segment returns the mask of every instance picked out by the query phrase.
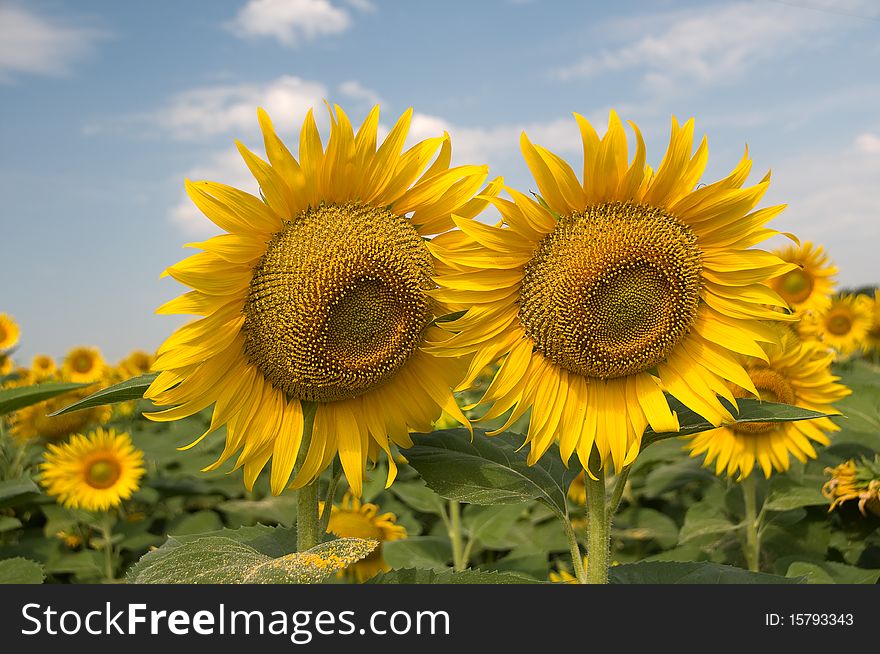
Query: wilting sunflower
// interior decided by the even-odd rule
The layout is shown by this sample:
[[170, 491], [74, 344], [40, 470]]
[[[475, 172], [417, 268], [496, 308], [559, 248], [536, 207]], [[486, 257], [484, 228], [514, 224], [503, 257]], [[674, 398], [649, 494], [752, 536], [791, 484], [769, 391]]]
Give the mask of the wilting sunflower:
[[[306, 405], [316, 404], [310, 445], [293, 487], [311, 483], [338, 453], [352, 492], [360, 496], [365, 463], [391, 451], [390, 443], [410, 447], [409, 430], [428, 431], [443, 409], [461, 423], [467, 423], [450, 392], [463, 371], [457, 362], [427, 354], [420, 347], [434, 331], [433, 319], [450, 311], [427, 295], [438, 269], [424, 237], [453, 228], [451, 214], [473, 217], [486, 205], [485, 199], [472, 199], [488, 176], [486, 166], [449, 167], [451, 151], [448, 135], [425, 140], [402, 153], [412, 114], [406, 111], [377, 150], [378, 107], [373, 109], [355, 135], [348, 117], [336, 106], [325, 151], [310, 110], [302, 127], [298, 162], [278, 138], [265, 111], [258, 112], [269, 160], [268, 164], [238, 144], [241, 154], [260, 185], [265, 200], [215, 182], [186, 182], [187, 193], [208, 218], [230, 233], [193, 245], [205, 250], [166, 270], [174, 279], [196, 289], [161, 307], [158, 313], [188, 313], [206, 316], [177, 330], [159, 349], [153, 369], [162, 372], [145, 395], [159, 405], [178, 405], [147, 417], [166, 421], [186, 417], [214, 404], [210, 433], [226, 423], [227, 443], [213, 470], [238, 451], [248, 488], [272, 457], [271, 488], [276, 495], [288, 484], [301, 444]], [[389, 456], [389, 485], [397, 472], [393, 459]], [[496, 193], [501, 180], [492, 183], [483, 193]]]
[[94, 382], [100, 380], [106, 371], [106, 364], [98, 348], [85, 346], [75, 348], [69, 351], [62, 363], [62, 371], [65, 378], [73, 382], [85, 383]]
[[832, 500], [829, 511], [833, 510], [846, 501], [857, 500], [860, 513], [867, 515], [866, 508], [880, 517], [880, 455], [876, 455], [873, 462], [863, 457], [858, 463], [854, 460], [849, 460], [833, 468], [827, 468], [823, 471], [832, 478], [823, 485], [822, 492], [827, 499]]
[[863, 295], [841, 294], [832, 298], [829, 308], [813, 321], [806, 322], [803, 327], [806, 335], [813, 336], [845, 357], [858, 350], [865, 341], [872, 324], [872, 314], [871, 299]]
[[872, 352], [876, 354], [880, 354], [880, 290], [875, 290], [874, 297], [871, 303], [871, 325], [864, 339], [864, 349], [868, 352]]
[[468, 387], [485, 364], [506, 355], [502, 366], [479, 403], [493, 403], [483, 419], [496, 418], [513, 409], [501, 432], [532, 408], [527, 438], [531, 445], [528, 461], [534, 463], [558, 437], [564, 462], [576, 451], [585, 468], [595, 445], [604, 465], [612, 461], [617, 470], [635, 460], [646, 425], [659, 432], [677, 431], [680, 427], [663, 394], [664, 389], [714, 424], [735, 420], [716, 395], [733, 400], [728, 381], [754, 389], [736, 354], [764, 355], [758, 342], [773, 342], [774, 333], [757, 319], [793, 319], [770, 308], [786, 304], [764, 282], [795, 267], [774, 255], [750, 248], [776, 232], [763, 226], [783, 209], [782, 205], [751, 212], [768, 188], [769, 177], [753, 186], [742, 188], [752, 165], [747, 155], [726, 179], [695, 189], [708, 159], [706, 141], [692, 154], [693, 121], [681, 126], [673, 119], [670, 146], [656, 173], [645, 165], [645, 146], [636, 125], [637, 153], [629, 165], [624, 128], [614, 111], [601, 141], [588, 121], [576, 114], [584, 146], [584, 182], [557, 156], [522, 137], [521, 147], [542, 196], [539, 202], [509, 188], [513, 201], [491, 198], [503, 217], [504, 226], [488, 226], [466, 218], [455, 218], [461, 230], [427, 245], [437, 258], [458, 270], [437, 278], [443, 290], [433, 293], [440, 300], [474, 305], [462, 318], [442, 325], [456, 334], [430, 351], [448, 355], [476, 354], [461, 388]]
[[815, 246], [810, 242], [804, 242], [801, 246], [792, 245], [775, 252], [784, 261], [796, 264], [798, 267], [769, 281], [770, 286], [799, 314], [809, 313], [815, 315], [820, 314], [827, 310], [831, 303], [831, 296], [835, 290], [835, 276], [839, 270], [831, 262], [821, 246]]
[[[688, 446], [691, 456], [706, 454], [705, 465], [714, 464], [716, 474], [736, 475], [740, 478], [748, 477], [757, 463], [767, 478], [774, 470], [783, 471], [790, 467], [790, 455], [802, 462], [817, 456], [812, 442], [828, 445], [827, 433], [840, 430], [828, 417], [813, 420], [779, 423], [741, 423], [703, 432], [690, 437]], [[833, 404], [851, 393], [830, 371], [833, 355], [816, 342], [802, 341], [787, 327], [775, 326], [779, 333], [779, 343], [765, 346], [768, 361], [753, 359], [746, 361], [746, 369], [761, 400], [795, 405], [823, 413], [836, 413]], [[732, 392], [738, 397], [746, 396], [745, 392], [734, 387]]]
[[58, 370], [55, 360], [50, 355], [41, 354], [34, 357], [31, 364], [30, 373], [36, 380], [44, 380], [56, 374]]
[[378, 505], [370, 503], [363, 503], [357, 498], [347, 492], [339, 505], [333, 505], [327, 531], [339, 537], [349, 537], [378, 540], [380, 544], [369, 556], [350, 565], [345, 572], [360, 583], [378, 574], [392, 569], [383, 559], [382, 543], [406, 538], [407, 532], [403, 526], [396, 524], [396, 516], [389, 512], [380, 515]]
[[20, 335], [20, 329], [18, 325], [11, 316], [5, 313], [0, 313], [0, 351], [10, 349], [18, 343]]
[[77, 434], [66, 443], [58, 445], [48, 445], [41, 468], [40, 482], [45, 487], [47, 492], [68, 508], [79, 508], [95, 511], [104, 511], [119, 505], [124, 499], [128, 499], [139, 486], [139, 481], [144, 473], [142, 452], [134, 447], [127, 433], [117, 433], [112, 428], [108, 431], [99, 428], [88, 436]]
[[132, 352], [118, 364], [117, 368], [120, 375], [124, 378], [129, 378], [139, 376], [149, 372], [155, 357], [147, 352], [141, 350], [137, 350]]

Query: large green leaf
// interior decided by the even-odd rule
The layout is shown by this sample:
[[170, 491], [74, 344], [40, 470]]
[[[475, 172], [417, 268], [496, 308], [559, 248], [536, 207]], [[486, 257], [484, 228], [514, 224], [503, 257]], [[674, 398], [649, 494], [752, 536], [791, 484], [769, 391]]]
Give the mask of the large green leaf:
[[[738, 411], [723, 399], [719, 400], [728, 407], [736, 418], [738, 423], [761, 422], [787, 422], [813, 419], [835, 415], [810, 410], [795, 406], [769, 402], [748, 398], [737, 399]], [[642, 444], [643, 448], [655, 442], [669, 438], [694, 434], [717, 428], [715, 426], [671, 396], [666, 396], [670, 406], [678, 415], [680, 431], [676, 432], [656, 433], [649, 426], [643, 437]]]
[[103, 405], [141, 399], [153, 380], [157, 377], [159, 373], [149, 373], [127, 380], [98, 391], [79, 401], [51, 414], [51, 416], [61, 415], [75, 411]]
[[45, 576], [43, 568], [39, 563], [21, 557], [17, 557], [0, 561], [0, 584], [42, 584]]
[[752, 572], [731, 566], [705, 562], [686, 563], [653, 561], [613, 566], [609, 571], [609, 582], [617, 584], [778, 584], [799, 583], [802, 579], [793, 579], [770, 574]]
[[23, 477], [15, 479], [0, 481], [0, 507], [3, 507], [17, 504], [23, 497], [33, 493], [39, 493], [39, 489], [30, 477]]
[[683, 544], [690, 540], [708, 535], [720, 535], [736, 529], [737, 525], [733, 524], [725, 514], [721, 507], [709, 501], [704, 501], [692, 505], [687, 511], [683, 525], [679, 535], [679, 544]]
[[25, 407], [50, 399], [68, 392], [89, 385], [87, 384], [60, 382], [52, 382], [29, 386], [0, 390], [0, 416], [4, 415]]
[[446, 498], [482, 505], [525, 503], [537, 499], [563, 518], [567, 513], [565, 498], [568, 487], [579, 471], [578, 465], [568, 469], [562, 464], [558, 451], [551, 451], [532, 466], [527, 465], [526, 455], [521, 449], [523, 436], [507, 433], [488, 438], [482, 430], [475, 430], [473, 440], [465, 429], [452, 429], [412, 435], [415, 445], [405, 452], [410, 465], [416, 469], [431, 489]]
[[252, 547], [228, 538], [216, 537], [206, 537], [178, 546], [153, 564], [141, 569], [129, 582], [134, 583], [219, 583], [230, 584], [249, 583], [272, 584], [276, 583], [299, 584], [319, 583], [331, 574], [369, 555], [378, 546], [378, 541], [353, 538], [344, 538], [321, 544], [304, 552], [294, 553], [275, 558], [264, 555]]
[[388, 564], [394, 568], [448, 569], [453, 556], [449, 539], [433, 536], [419, 536], [383, 543], [383, 557]]
[[513, 573], [494, 572], [470, 569], [458, 572], [449, 571], [439, 572], [431, 570], [408, 568], [379, 574], [368, 582], [374, 584], [531, 584], [542, 583], [533, 579]]
[[786, 574], [789, 577], [805, 577], [808, 584], [876, 584], [880, 575], [880, 569], [865, 569], [840, 563], [827, 561], [819, 562], [811, 562], [798, 561], [791, 563]]
[[814, 485], [806, 486], [800, 485], [786, 476], [778, 475], [773, 480], [769, 494], [763, 506], [766, 511], [787, 511], [801, 507], [826, 505], [830, 502], [820, 492], [821, 483], [817, 481]]

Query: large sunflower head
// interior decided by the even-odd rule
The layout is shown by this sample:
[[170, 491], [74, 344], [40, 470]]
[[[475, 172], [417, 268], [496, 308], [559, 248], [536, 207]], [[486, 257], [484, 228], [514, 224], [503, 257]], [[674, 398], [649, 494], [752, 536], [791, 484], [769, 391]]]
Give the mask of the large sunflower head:
[[816, 246], [809, 241], [799, 245], [791, 245], [775, 252], [782, 260], [798, 265], [795, 269], [769, 280], [770, 285], [798, 314], [820, 314], [827, 310], [831, 302], [830, 298], [835, 290], [835, 277], [838, 271], [837, 267], [831, 262], [821, 246]]
[[147, 352], [141, 350], [137, 350], [132, 352], [118, 364], [117, 368], [121, 376], [127, 378], [139, 376], [149, 372], [155, 357]]
[[[153, 369], [162, 371], [145, 395], [158, 404], [176, 406], [147, 416], [155, 420], [175, 420], [214, 405], [209, 433], [226, 424], [226, 447], [213, 468], [241, 450], [235, 467], [243, 466], [249, 488], [271, 457], [271, 490], [277, 494], [287, 485], [303, 441], [304, 411], [315, 411], [310, 441], [294, 486], [312, 482], [338, 454], [353, 493], [360, 496], [365, 462], [391, 450], [390, 442], [408, 448], [410, 430], [428, 431], [443, 409], [462, 423], [467, 422], [450, 393], [461, 372], [457, 363], [423, 352], [422, 344], [436, 329], [432, 320], [450, 309], [430, 296], [436, 264], [424, 237], [451, 229], [453, 214], [473, 218], [487, 202], [474, 197], [487, 177], [486, 166], [450, 166], [451, 148], [448, 135], [427, 139], [404, 151], [412, 111], [407, 111], [377, 148], [378, 107], [371, 112], [356, 133], [342, 109], [334, 107], [327, 146], [323, 147], [312, 113], [308, 112], [300, 136], [298, 160], [280, 140], [265, 112], [259, 111], [268, 163], [238, 144], [241, 154], [260, 185], [263, 199], [215, 182], [187, 182], [187, 192], [203, 213], [228, 233], [194, 245], [204, 251], [166, 270], [172, 278], [195, 289], [159, 309], [160, 313], [192, 313], [203, 317], [177, 330], [159, 349]], [[491, 183], [483, 195], [497, 193], [501, 180]], [[389, 457], [389, 484], [397, 471]]]
[[340, 503], [332, 506], [327, 531], [339, 537], [349, 537], [378, 540], [380, 544], [369, 556], [350, 565], [344, 572], [360, 583], [379, 573], [389, 571], [390, 567], [383, 558], [382, 543], [406, 538], [407, 532], [403, 526], [396, 524], [397, 517], [392, 512], [380, 513], [380, 507], [372, 503], [363, 503], [348, 492]]
[[68, 352], [62, 363], [62, 371], [65, 378], [73, 382], [84, 383], [95, 382], [102, 378], [106, 370], [106, 364], [98, 348], [94, 347], [83, 346], [74, 348]]
[[842, 356], [847, 356], [855, 352], [865, 343], [872, 325], [872, 311], [871, 300], [868, 296], [843, 293], [832, 298], [826, 311], [812, 320], [807, 320], [801, 328], [806, 337], [813, 337], [835, 350]]
[[431, 350], [447, 355], [476, 354], [463, 386], [469, 385], [486, 363], [503, 356], [505, 361], [480, 402], [493, 404], [483, 419], [498, 417], [513, 408], [503, 430], [532, 408], [528, 437], [532, 463], [558, 438], [564, 462], [575, 452], [586, 468], [594, 446], [603, 461], [619, 469], [634, 460], [646, 425], [660, 432], [678, 431], [678, 421], [663, 395], [664, 389], [716, 425], [734, 419], [716, 395], [734, 400], [728, 381], [754, 389], [736, 353], [764, 356], [758, 342], [772, 342], [776, 336], [759, 319], [794, 320], [772, 308], [786, 305], [764, 282], [796, 267], [752, 246], [776, 232], [763, 226], [783, 209], [782, 205], [754, 211], [769, 184], [769, 175], [754, 186], [743, 187], [752, 165], [747, 155], [725, 179], [697, 188], [707, 161], [706, 139], [693, 151], [693, 122], [673, 123], [669, 147], [656, 172], [647, 166], [644, 141], [633, 123], [638, 150], [630, 162], [623, 125], [612, 111], [607, 132], [601, 140], [589, 122], [576, 114], [585, 150], [582, 182], [560, 157], [522, 137], [522, 151], [541, 193], [538, 201], [509, 188], [512, 200], [491, 199], [503, 216], [503, 226], [490, 227], [465, 218], [455, 220], [462, 231], [427, 247], [457, 271], [438, 277], [442, 289], [433, 295], [445, 301], [474, 304], [465, 316], [443, 326], [455, 334]]
[[134, 447], [128, 433], [116, 433], [112, 428], [108, 431], [99, 428], [87, 436], [77, 434], [64, 444], [48, 446], [41, 467], [40, 481], [46, 491], [66, 507], [98, 511], [105, 511], [120, 504], [138, 489], [140, 479], [144, 473], [143, 453]]
[[[767, 478], [774, 470], [783, 471], [790, 467], [790, 455], [802, 462], [817, 457], [813, 442], [828, 446], [828, 433], [839, 429], [829, 418], [781, 423], [742, 423], [703, 432], [689, 437], [688, 448], [692, 456], [706, 455], [705, 466], [714, 463], [715, 473], [746, 478], [757, 464]], [[750, 358], [746, 362], [746, 369], [759, 398], [766, 401], [786, 403], [825, 413], [835, 413], [833, 404], [851, 393], [830, 371], [833, 355], [816, 342], [802, 341], [790, 330], [784, 327], [774, 327], [779, 333], [779, 343], [766, 345], [767, 360]], [[733, 392], [738, 398], [747, 394], [743, 390], [734, 387]]]
[[0, 351], [11, 349], [18, 343], [20, 335], [20, 329], [18, 325], [11, 316], [5, 313], [0, 313]]

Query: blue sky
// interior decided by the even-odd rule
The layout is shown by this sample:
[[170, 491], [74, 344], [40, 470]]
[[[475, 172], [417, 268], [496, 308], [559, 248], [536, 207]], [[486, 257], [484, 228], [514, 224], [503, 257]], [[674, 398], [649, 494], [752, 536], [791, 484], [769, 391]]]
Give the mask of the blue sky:
[[112, 361], [134, 348], [154, 349], [177, 323], [175, 318], [154, 316], [154, 308], [183, 289], [159, 273], [186, 254], [181, 245], [216, 232], [184, 199], [183, 177], [207, 178], [255, 190], [232, 144], [234, 137], [259, 147], [255, 107], [262, 104], [294, 146], [305, 110], [329, 98], [359, 122], [373, 103], [380, 100], [386, 127], [408, 106], [415, 107], [414, 138], [450, 131], [457, 163], [487, 163], [512, 186], [534, 188], [517, 149], [521, 130], [580, 167], [580, 146], [571, 111], [585, 114], [603, 130], [609, 107], [638, 123], [646, 135], [649, 163], [657, 164], [667, 143], [670, 115], [697, 118], [697, 132], [709, 135], [710, 161], [704, 181], [712, 181], [734, 166], [748, 143], [758, 177], [771, 167], [775, 178], [764, 203], [790, 204], [775, 226], [823, 244], [840, 267], [842, 285], [880, 282], [875, 251], [880, 235], [880, 4], [875, 0], [746, 0], [682, 2], [570, 2], [490, 0], [425, 3], [375, 0], [200, 0], [135, 3], [60, 0], [0, 1], [0, 312], [10, 312], [22, 326], [19, 361], [43, 351], [59, 357], [76, 344], [97, 344]]

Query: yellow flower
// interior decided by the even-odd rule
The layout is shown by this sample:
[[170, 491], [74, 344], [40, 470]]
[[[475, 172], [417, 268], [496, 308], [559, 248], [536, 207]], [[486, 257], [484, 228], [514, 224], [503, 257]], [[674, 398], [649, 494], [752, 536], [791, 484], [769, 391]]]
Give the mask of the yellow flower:
[[11, 358], [7, 354], [0, 353], [0, 375], [7, 375], [11, 373], [14, 367], [14, 363]]
[[12, 415], [10, 433], [20, 444], [36, 439], [42, 439], [52, 441], [62, 440], [70, 435], [83, 432], [90, 427], [106, 423], [112, 417], [112, 409], [108, 406], [100, 406], [51, 417], [50, 414], [87, 397], [98, 389], [95, 385], [81, 388], [43, 402], [26, 407], [17, 411]]
[[18, 325], [11, 316], [5, 313], [0, 313], [0, 351], [10, 349], [18, 343], [20, 335], [20, 329]]
[[790, 306], [795, 312], [802, 315], [806, 313], [817, 315], [827, 310], [831, 303], [830, 296], [835, 292], [835, 282], [834, 278], [838, 271], [837, 267], [832, 264], [821, 246], [815, 246], [808, 241], [799, 246], [793, 245], [774, 252], [784, 261], [796, 264], [797, 268], [770, 280], [769, 284]]
[[35, 380], [44, 380], [55, 375], [58, 370], [56, 363], [52, 357], [44, 354], [40, 354], [35, 356], [32, 361], [30, 372]]
[[572, 482], [567, 492], [568, 498], [577, 504], [584, 505], [586, 502], [586, 494], [585, 473], [582, 471]]
[[[706, 454], [705, 466], [715, 463], [715, 473], [746, 478], [757, 463], [767, 478], [774, 470], [783, 471], [790, 467], [790, 454], [802, 462], [817, 456], [812, 442], [828, 445], [827, 433], [840, 430], [828, 417], [812, 420], [778, 423], [743, 423], [704, 432], [688, 437], [691, 457]], [[820, 412], [835, 413], [833, 403], [852, 393], [848, 388], [838, 383], [830, 368], [834, 356], [816, 343], [801, 341], [794, 333], [783, 327], [775, 327], [780, 332], [779, 345], [766, 345], [768, 362], [751, 358], [746, 364], [746, 368], [761, 400], [795, 405]], [[734, 389], [734, 395], [741, 397], [747, 394], [739, 389]]]
[[678, 431], [679, 423], [663, 395], [664, 389], [715, 425], [734, 419], [715, 394], [734, 400], [727, 381], [754, 389], [736, 353], [764, 356], [758, 342], [772, 342], [775, 334], [758, 320], [794, 320], [772, 308], [786, 303], [764, 282], [795, 267], [774, 255], [750, 248], [775, 232], [763, 226], [783, 209], [782, 205], [752, 212], [768, 187], [769, 178], [743, 189], [752, 164], [746, 155], [728, 178], [697, 188], [708, 157], [705, 138], [692, 156], [693, 121], [681, 126], [673, 119], [670, 146], [656, 173], [645, 165], [645, 146], [636, 125], [637, 153], [629, 165], [626, 134], [614, 111], [602, 140], [586, 120], [577, 115], [584, 147], [584, 182], [557, 156], [522, 137], [521, 147], [541, 194], [541, 203], [509, 188], [513, 201], [491, 198], [503, 217], [504, 226], [488, 226], [469, 219], [455, 219], [461, 231], [434, 240], [428, 248], [457, 271], [436, 278], [442, 289], [433, 294], [440, 300], [474, 305], [462, 318], [441, 325], [456, 334], [428, 351], [449, 356], [475, 354], [462, 388], [469, 386], [487, 363], [505, 355], [505, 361], [479, 403], [493, 404], [482, 419], [494, 419], [513, 409], [501, 432], [532, 408], [527, 440], [531, 445], [528, 461], [534, 464], [558, 438], [564, 462], [576, 452], [585, 469], [595, 446], [604, 466], [625, 467], [637, 457], [643, 432], [649, 424], [657, 432]]
[[62, 541], [68, 549], [76, 549], [82, 544], [82, 540], [80, 536], [74, 533], [70, 533], [62, 530], [56, 533], [55, 537]]
[[127, 432], [118, 434], [112, 428], [108, 431], [99, 428], [88, 436], [74, 435], [69, 442], [60, 445], [48, 444], [41, 467], [40, 481], [48, 493], [68, 508], [79, 508], [95, 511], [104, 511], [119, 505], [139, 488], [139, 481], [144, 473], [142, 452], [134, 447]]
[[378, 574], [392, 569], [383, 558], [382, 543], [406, 538], [407, 534], [405, 527], [396, 524], [396, 516], [392, 513], [379, 514], [379, 508], [376, 504], [364, 503], [347, 492], [340, 504], [332, 507], [327, 531], [339, 537], [348, 537], [377, 540], [381, 543], [369, 556], [348, 566], [345, 572], [360, 583]]
[[123, 379], [131, 378], [145, 374], [149, 372], [155, 357], [147, 352], [141, 350], [137, 350], [130, 353], [126, 358], [121, 361], [117, 367]]
[[[566, 568], [560, 565], [557, 569], [549, 573], [549, 580], [554, 583], [559, 583], [574, 584], [578, 583], [576, 577]], [[583, 559], [583, 565], [586, 570], [588, 561], [588, 557], [584, 554]]]
[[86, 383], [98, 381], [105, 375], [106, 364], [98, 348], [85, 346], [72, 349], [65, 358], [62, 364], [62, 371], [65, 378], [73, 382]]
[[871, 325], [864, 339], [864, 350], [880, 354], [880, 290], [875, 290], [874, 296], [871, 302], [871, 316], [872, 318]]
[[[159, 313], [190, 313], [205, 317], [180, 328], [160, 347], [153, 369], [162, 372], [145, 395], [156, 403], [175, 407], [147, 417], [164, 421], [186, 417], [214, 405], [209, 433], [226, 424], [226, 447], [212, 470], [241, 449], [236, 466], [243, 466], [246, 485], [250, 488], [271, 457], [270, 489], [277, 495], [287, 486], [301, 445], [305, 411], [315, 410], [311, 441], [294, 488], [313, 482], [338, 454], [352, 492], [359, 497], [367, 458], [375, 460], [383, 450], [389, 459], [389, 485], [396, 473], [390, 445], [411, 446], [409, 430], [428, 431], [443, 410], [467, 424], [450, 391], [462, 372], [459, 363], [423, 352], [425, 337], [440, 330], [432, 326], [434, 318], [450, 311], [425, 293], [434, 286], [435, 264], [424, 237], [453, 227], [451, 215], [472, 217], [485, 207], [485, 199], [472, 199], [488, 176], [486, 166], [450, 167], [451, 147], [448, 135], [423, 141], [402, 153], [412, 114], [408, 109], [377, 149], [378, 106], [372, 110], [355, 135], [348, 117], [336, 106], [325, 151], [310, 110], [301, 131], [298, 162], [281, 142], [265, 112], [258, 111], [269, 162], [265, 162], [239, 144], [241, 154], [260, 185], [265, 200], [215, 182], [186, 182], [188, 194], [205, 215], [228, 233], [194, 245], [204, 251], [166, 270], [172, 278], [195, 289], [158, 309]], [[496, 193], [501, 183], [496, 180], [483, 193]]]
[[870, 298], [864, 295], [842, 294], [833, 298], [827, 311], [817, 317], [815, 321], [806, 322], [802, 329], [808, 336], [813, 336], [842, 355], [847, 356], [858, 350], [866, 340], [872, 324], [872, 310]]
[[825, 468], [824, 472], [832, 477], [823, 485], [822, 492], [825, 497], [832, 501], [829, 511], [833, 510], [846, 501], [859, 499], [858, 506], [861, 513], [866, 516], [866, 508], [880, 517], [880, 455], [876, 455], [874, 463], [864, 458], [858, 465], [854, 460], [847, 461], [833, 468]]

